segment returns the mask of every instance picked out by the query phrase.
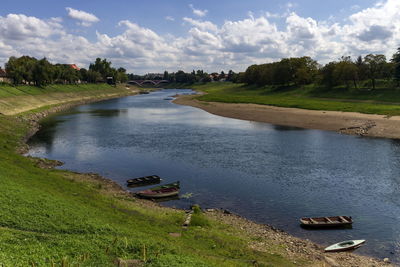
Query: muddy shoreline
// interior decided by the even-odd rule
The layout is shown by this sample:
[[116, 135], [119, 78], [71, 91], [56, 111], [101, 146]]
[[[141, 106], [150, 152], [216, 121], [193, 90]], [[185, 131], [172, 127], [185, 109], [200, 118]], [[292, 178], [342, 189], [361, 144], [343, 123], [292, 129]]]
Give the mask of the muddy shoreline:
[[[341, 266], [345, 267], [349, 266], [395, 266], [388, 262], [378, 259], [351, 253], [341, 253], [327, 254], [323, 252], [323, 247], [316, 244], [308, 240], [304, 240], [290, 235], [283, 231], [266, 224], [259, 224], [225, 210], [213, 209], [207, 209], [205, 213], [207, 217], [219, 221], [236, 228], [240, 231], [244, 231], [248, 235], [254, 237], [255, 241], [251, 242], [249, 246], [258, 251], [266, 251], [270, 248], [277, 245], [286, 247], [286, 254], [283, 256], [293, 260], [294, 265], [299, 258], [311, 262], [311, 266]], [[135, 199], [135, 203], [141, 206], [154, 209], [169, 210], [174, 208], [165, 207], [155, 202], [136, 198], [119, 184], [112, 180], [95, 173], [86, 173], [70, 172], [65, 179], [82, 180], [100, 184], [103, 192], [115, 197], [130, 198]], [[27, 115], [19, 115], [18, 118], [27, 123], [29, 130], [22, 142], [18, 152], [22, 154], [26, 153], [30, 149], [26, 143], [40, 128], [40, 120], [52, 114], [59, 112], [64, 111], [76, 106], [124, 96], [109, 97], [90, 99], [61, 104], [47, 110]], [[32, 158], [40, 168], [53, 168], [62, 164], [62, 162], [37, 158]]]
[[186, 105], [202, 109], [212, 114], [232, 118], [252, 121], [269, 123], [277, 125], [297, 127], [301, 128], [333, 131], [343, 134], [396, 139], [400, 139], [400, 116], [389, 116], [351, 112], [327, 111], [309, 110], [294, 108], [285, 108], [272, 106], [253, 104], [219, 103], [221, 102], [205, 102], [197, 100], [196, 96], [190, 95], [188, 96], [180, 96], [173, 101], [175, 104]]

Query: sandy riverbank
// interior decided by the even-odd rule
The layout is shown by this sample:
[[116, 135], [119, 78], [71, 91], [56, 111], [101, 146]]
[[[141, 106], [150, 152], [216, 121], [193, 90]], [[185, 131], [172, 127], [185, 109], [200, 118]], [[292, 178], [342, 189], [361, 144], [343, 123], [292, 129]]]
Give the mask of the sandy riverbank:
[[400, 116], [395, 116], [391, 117], [380, 115], [355, 113], [355, 112], [321, 111], [292, 108], [286, 108], [271, 106], [252, 104], [243, 104], [211, 102], [204, 102], [196, 100], [194, 96], [191, 95], [187, 96], [180, 96], [173, 102], [182, 105], [187, 105], [200, 108], [210, 113], [226, 117], [252, 121], [269, 123], [278, 125], [289, 126], [312, 129], [326, 130], [338, 132], [345, 134], [400, 139]]

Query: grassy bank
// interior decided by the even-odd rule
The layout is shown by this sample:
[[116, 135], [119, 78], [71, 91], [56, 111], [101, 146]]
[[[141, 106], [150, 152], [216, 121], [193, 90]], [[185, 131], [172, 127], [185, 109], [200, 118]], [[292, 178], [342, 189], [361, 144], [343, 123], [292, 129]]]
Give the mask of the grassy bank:
[[[54, 106], [64, 102], [82, 101], [86, 99], [101, 98], [130, 94], [131, 90], [128, 90], [122, 85], [115, 87], [105, 84], [83, 84], [81, 85], [52, 85], [42, 88], [31, 86], [20, 86], [0, 85], [0, 113], [7, 115], [12, 115], [39, 108]], [[131, 86], [132, 90], [136, 88]]]
[[288, 87], [284, 88], [248, 86], [243, 84], [221, 83], [210, 83], [206, 84], [196, 84], [189, 87], [208, 93], [198, 98], [198, 100], [231, 103], [250, 103], [283, 107], [308, 109], [313, 110], [343, 111], [348, 112], [357, 112], [369, 114], [396, 115], [400, 115], [400, 91], [395, 89], [357, 90], [348, 90], [344, 88], [339, 88], [332, 90], [323, 90], [312, 85], [303, 87]]
[[[40, 160], [22, 156], [15, 152], [21, 145], [21, 141], [29, 130], [28, 122], [18, 112], [18, 116], [0, 115], [0, 231], [0, 266], [114, 266], [116, 258], [144, 260], [148, 266], [253, 266], [256, 261], [259, 266], [295, 266], [308, 264], [300, 257], [285, 257], [286, 248], [284, 244], [269, 246], [260, 250], [249, 245], [260, 240], [260, 236], [252, 236], [239, 229], [214, 220], [198, 212], [194, 216], [193, 225], [184, 231], [181, 226], [185, 218], [184, 211], [162, 208], [149, 202], [134, 199], [122, 191], [114, 184], [101, 179], [94, 175], [74, 173], [60, 170], [39, 168]], [[95, 87], [88, 86], [50, 87], [43, 89], [28, 87], [6, 88], [0, 87], [1, 113], [6, 114], [16, 114], [15, 106], [27, 116], [28, 110], [37, 109], [43, 110], [67, 101], [75, 101], [83, 97], [95, 99], [99, 97], [126, 95], [125, 88]]]

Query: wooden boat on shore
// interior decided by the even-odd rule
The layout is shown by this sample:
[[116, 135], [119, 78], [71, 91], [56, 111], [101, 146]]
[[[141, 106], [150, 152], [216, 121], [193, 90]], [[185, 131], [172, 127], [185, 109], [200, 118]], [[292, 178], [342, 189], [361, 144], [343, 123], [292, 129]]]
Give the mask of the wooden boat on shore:
[[147, 176], [131, 179], [130, 179], [126, 181], [129, 187], [131, 187], [147, 185], [160, 183], [162, 179], [159, 176], [155, 175], [150, 175], [152, 176]]
[[353, 222], [352, 218], [349, 216], [332, 216], [330, 217], [308, 217], [302, 218], [300, 219], [301, 225], [301, 226], [305, 227], [316, 228], [340, 227], [351, 226]]
[[173, 188], [165, 188], [154, 190], [150, 189], [137, 192], [136, 195], [143, 198], [163, 198], [177, 196], [179, 193], [179, 188], [177, 188], [171, 187]]
[[338, 252], [356, 249], [363, 245], [366, 241], [367, 240], [349, 240], [341, 242], [340, 242], [327, 247], [324, 251], [327, 252]]

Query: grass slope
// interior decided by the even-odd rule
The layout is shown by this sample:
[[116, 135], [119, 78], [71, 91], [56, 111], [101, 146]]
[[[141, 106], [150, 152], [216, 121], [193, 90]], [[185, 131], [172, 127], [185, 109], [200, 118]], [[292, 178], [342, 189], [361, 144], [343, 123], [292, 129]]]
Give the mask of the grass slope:
[[297, 87], [278, 88], [249, 86], [241, 84], [225, 83], [209, 83], [207, 84], [198, 84], [189, 87], [206, 92], [208, 93], [198, 98], [198, 100], [231, 103], [249, 103], [278, 106], [283, 107], [308, 109], [313, 110], [343, 111], [348, 112], [357, 112], [370, 114], [395, 115], [400, 115], [400, 91], [395, 89], [357, 90], [347, 90], [343, 88], [338, 88], [329, 91], [323, 90], [312, 85], [301, 88]]
[[[22, 156], [15, 152], [28, 130], [27, 122], [19, 117], [0, 115], [0, 244], [0, 266], [115, 266], [114, 262], [116, 258], [146, 260], [146, 266], [252, 266], [254, 261], [259, 262], [258, 266], [294, 266], [290, 260], [283, 256], [285, 252], [285, 246], [281, 246], [262, 252], [250, 248], [248, 243], [257, 239], [237, 229], [209, 219], [197, 212], [194, 218], [194, 225], [184, 232], [181, 226], [185, 216], [183, 211], [162, 208], [133, 199], [125, 194], [115, 190], [103, 181], [90, 178], [92, 176], [53, 169], [44, 169], [37, 167], [38, 160]], [[25, 96], [31, 96], [38, 104], [47, 93], [35, 88], [8, 88], [5, 95], [11, 92], [20, 94], [20, 98], [12, 98], [16, 105], [24, 105]], [[74, 90], [81, 91], [82, 87], [76, 88], [62, 88], [68, 93]], [[173, 237], [168, 233], [181, 233], [181, 237]], [[49, 94], [59, 93], [48, 87]], [[0, 99], [7, 103], [8, 94]], [[47, 101], [42, 101], [43, 106], [47, 105]], [[99, 89], [88, 89], [96, 92]], [[109, 88], [103, 90], [115, 90]]]
[[128, 94], [128, 90], [121, 87], [115, 87], [105, 84], [93, 84], [71, 85], [50, 85], [43, 88], [32, 86], [12, 86], [2, 84], [4, 85], [0, 85], [0, 113], [11, 115], [39, 108], [40, 107], [53, 106], [65, 102], [71, 102], [87, 99], [109, 97], [109, 96], [116, 95]]

